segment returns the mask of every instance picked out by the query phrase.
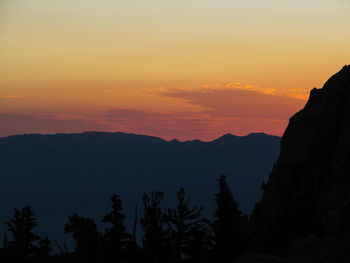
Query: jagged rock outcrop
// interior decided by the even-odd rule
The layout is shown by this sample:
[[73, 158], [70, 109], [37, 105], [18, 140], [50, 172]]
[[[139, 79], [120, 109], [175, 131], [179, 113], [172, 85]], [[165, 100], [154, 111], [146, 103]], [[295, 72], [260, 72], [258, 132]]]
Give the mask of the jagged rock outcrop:
[[[309, 100], [304, 108], [292, 117], [281, 141], [281, 153], [270, 175], [268, 183], [264, 187], [264, 195], [254, 211], [253, 216], [257, 224], [258, 236], [258, 243], [261, 250], [279, 254], [284, 256], [288, 253], [288, 259], [297, 262], [350, 262], [350, 258], [345, 256], [345, 246], [350, 244], [349, 232], [350, 216], [350, 66], [344, 66], [344, 68], [328, 80], [322, 89], [312, 89]], [[333, 248], [325, 251], [325, 246]]]

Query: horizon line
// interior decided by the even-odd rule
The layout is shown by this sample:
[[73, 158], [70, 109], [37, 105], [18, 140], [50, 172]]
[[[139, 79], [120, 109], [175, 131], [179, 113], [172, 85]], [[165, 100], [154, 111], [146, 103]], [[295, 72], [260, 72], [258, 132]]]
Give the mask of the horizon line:
[[216, 141], [226, 136], [232, 136], [238, 138], [243, 138], [256, 135], [264, 135], [266, 136], [282, 138], [282, 136], [281, 136], [270, 134], [263, 132], [251, 132], [245, 135], [236, 135], [229, 132], [221, 135], [211, 140], [192, 139], [184, 140], [180, 140], [175, 138], [171, 139], [166, 139], [159, 136], [152, 135], [148, 134], [128, 132], [118, 131], [98, 131], [90, 130], [92, 131], [72, 132], [68, 132], [46, 133], [33, 133], [13, 134], [1, 137], [0, 136], [0, 140], [12, 137], [23, 136], [44, 136], [67, 135], [71, 135], [94, 134], [120, 134], [137, 136], [141, 136], [155, 138], [160, 139], [167, 142], [172, 142], [176, 141], [182, 143], [198, 141], [201, 142], [208, 143]]

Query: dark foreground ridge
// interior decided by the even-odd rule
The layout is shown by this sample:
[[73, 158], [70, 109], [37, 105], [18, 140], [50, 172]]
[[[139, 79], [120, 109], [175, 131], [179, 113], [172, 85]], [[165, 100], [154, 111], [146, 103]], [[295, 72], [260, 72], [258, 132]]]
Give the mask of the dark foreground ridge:
[[270, 175], [268, 183], [264, 187], [264, 192], [261, 202], [256, 206], [254, 216], [259, 228], [259, 249], [266, 252], [283, 255], [288, 262], [350, 262], [350, 207], [350, 66], [345, 66], [342, 70], [333, 76], [327, 81], [322, 89], [312, 89], [309, 100], [304, 108], [292, 117], [281, 141], [281, 153]]

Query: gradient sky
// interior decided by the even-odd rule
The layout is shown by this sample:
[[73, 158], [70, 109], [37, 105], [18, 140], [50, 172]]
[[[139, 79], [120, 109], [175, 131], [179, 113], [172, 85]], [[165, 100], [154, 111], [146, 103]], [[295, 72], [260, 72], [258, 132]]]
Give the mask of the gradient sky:
[[350, 63], [350, 0], [180, 0], [175, 1], [161, 0], [62, 0], [58, 1], [36, 0], [0, 0], [0, 136], [27, 133], [45, 133], [94, 131], [120, 131], [153, 135], [168, 139], [195, 139], [210, 140], [225, 133], [243, 135], [253, 132], [264, 132], [281, 136], [290, 116], [303, 107], [310, 89], [314, 87], [320, 88], [327, 79], [344, 65]]

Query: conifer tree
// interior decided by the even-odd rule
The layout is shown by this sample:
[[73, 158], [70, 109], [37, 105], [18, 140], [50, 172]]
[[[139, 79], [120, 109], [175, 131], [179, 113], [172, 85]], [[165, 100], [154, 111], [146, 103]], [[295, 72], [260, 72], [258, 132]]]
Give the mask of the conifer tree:
[[145, 262], [169, 262], [169, 257], [171, 257], [169, 248], [169, 244], [168, 233], [166, 229], [166, 220], [163, 212], [160, 206], [162, 200], [164, 196], [164, 192], [156, 191], [150, 194], [144, 193], [143, 197], [144, 213], [141, 223], [144, 233], [142, 240], [143, 246], [143, 256]]
[[203, 241], [204, 241], [207, 229], [204, 226], [204, 221], [201, 217], [203, 207], [194, 206], [190, 206], [190, 199], [186, 198], [186, 194], [184, 189], [182, 186], [178, 192], [178, 203], [176, 209], [168, 209], [168, 214], [167, 212], [169, 230], [170, 234], [175, 262], [180, 262], [191, 257], [195, 257], [192, 250], [195, 249], [200, 249], [194, 247], [204, 245]]
[[242, 221], [241, 211], [239, 211], [238, 207], [238, 203], [236, 202], [226, 181], [226, 176], [222, 175], [218, 178], [219, 189], [219, 193], [216, 194], [215, 199], [217, 204], [217, 208], [214, 214], [215, 219], [213, 223], [215, 238], [215, 252], [218, 257], [224, 262], [229, 262], [230, 260], [243, 252], [245, 244], [245, 238], [240, 229], [240, 225]]
[[13, 253], [15, 257], [22, 259], [24, 263], [29, 257], [37, 251], [38, 247], [36, 243], [41, 238], [33, 232], [33, 228], [37, 226], [37, 220], [31, 207], [27, 205], [21, 211], [16, 208], [14, 210], [13, 218], [6, 222], [10, 233], [12, 234], [13, 241], [10, 242], [6, 241], [8, 249], [10, 250], [10, 253]]
[[190, 233], [190, 238], [188, 242], [188, 248], [185, 252], [187, 256], [187, 258], [185, 262], [190, 263], [195, 263], [199, 262], [203, 263], [208, 262], [215, 262], [215, 260], [212, 256], [212, 248], [213, 246], [212, 241], [213, 239], [212, 234], [212, 230], [210, 226], [209, 221], [205, 220], [200, 224], [191, 228]]
[[2, 241], [2, 245], [3, 245], [1, 249], [0, 247], [0, 262], [4, 262], [8, 261], [9, 247], [9, 241], [7, 233], [5, 231]]
[[76, 255], [78, 256], [80, 260], [85, 261], [92, 262], [96, 259], [99, 247], [99, 233], [97, 232], [97, 228], [95, 223], [93, 219], [87, 218], [82, 217], [76, 214], [72, 215], [74, 216], [69, 216], [69, 222], [65, 226], [65, 234], [72, 234], [74, 240], [76, 245], [75, 250]]
[[3, 246], [3, 248], [6, 249], [9, 245], [9, 241], [7, 233], [4, 233], [3, 242], [2, 240]]
[[133, 242], [131, 234], [126, 233], [126, 229], [124, 225], [125, 214], [122, 213], [123, 208], [122, 201], [118, 195], [114, 195], [111, 197], [112, 205], [112, 211], [104, 216], [102, 222], [104, 223], [108, 223], [112, 225], [111, 227], [106, 229], [103, 238], [103, 242], [105, 253], [108, 257], [121, 260], [125, 255], [127, 247], [129, 250], [131, 246], [130, 242]]
[[51, 240], [48, 237], [41, 239], [39, 242], [38, 256], [41, 261], [44, 262], [50, 262], [51, 257], [50, 256], [51, 250], [52, 252], [52, 247]]

